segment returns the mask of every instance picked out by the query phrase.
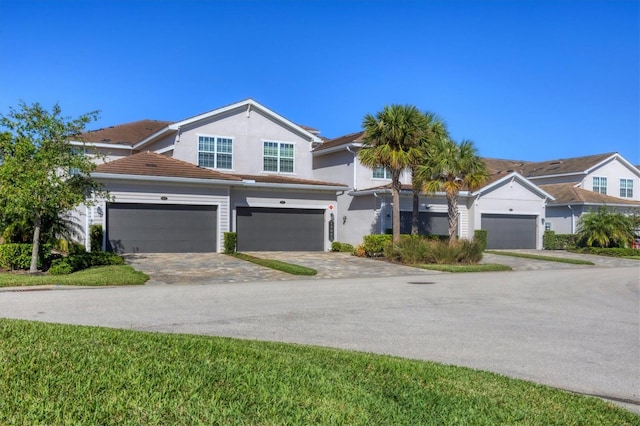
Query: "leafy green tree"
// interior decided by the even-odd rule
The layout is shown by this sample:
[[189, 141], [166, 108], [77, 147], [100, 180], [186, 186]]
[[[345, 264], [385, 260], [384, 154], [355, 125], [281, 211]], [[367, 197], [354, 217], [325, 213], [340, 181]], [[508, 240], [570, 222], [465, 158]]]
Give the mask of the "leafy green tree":
[[0, 206], [3, 218], [14, 218], [33, 225], [33, 247], [30, 272], [37, 272], [37, 261], [43, 225], [84, 202], [93, 191], [100, 192], [100, 185], [90, 178], [90, 174], [95, 168], [95, 164], [90, 158], [78, 153], [78, 149], [70, 144], [71, 139], [78, 139], [88, 123], [96, 119], [98, 112], [91, 112], [74, 119], [64, 117], [58, 104], [54, 105], [50, 112], [37, 103], [31, 105], [21, 102], [18, 109], [10, 108], [8, 115], [0, 115], [0, 126], [6, 131], [0, 139]]
[[428, 155], [430, 145], [437, 139], [448, 138], [448, 132], [445, 124], [443, 120], [435, 114], [431, 112], [424, 112], [423, 135], [418, 141], [418, 149], [419, 154], [416, 158], [416, 162], [410, 166], [412, 182], [412, 212], [411, 235], [417, 235], [419, 231], [418, 229], [419, 215], [419, 196], [423, 189], [424, 183], [417, 172], [419, 166], [423, 165]]
[[589, 247], [595, 246], [604, 248], [611, 247], [628, 247], [633, 238], [636, 225], [632, 216], [628, 216], [603, 206], [596, 211], [591, 211], [582, 215], [579, 220], [577, 232], [579, 240], [581, 243]]
[[400, 194], [401, 186], [400, 177], [403, 170], [418, 162], [423, 157], [419, 147], [419, 142], [423, 137], [425, 120], [423, 115], [415, 106], [394, 104], [385, 107], [375, 115], [366, 114], [363, 120], [362, 126], [365, 132], [363, 146], [358, 155], [362, 164], [372, 169], [381, 166], [387, 168], [391, 172], [393, 204], [393, 243], [398, 242], [400, 234]]
[[449, 236], [449, 243], [454, 244], [457, 239], [459, 214], [458, 207], [458, 195], [462, 189], [475, 190], [483, 186], [488, 178], [488, 172], [485, 164], [477, 154], [477, 150], [471, 141], [465, 140], [459, 144], [448, 138], [441, 138], [435, 140], [429, 147], [429, 152], [425, 164], [418, 167], [417, 173], [423, 184], [424, 191], [432, 193], [440, 191], [445, 191], [448, 208]]

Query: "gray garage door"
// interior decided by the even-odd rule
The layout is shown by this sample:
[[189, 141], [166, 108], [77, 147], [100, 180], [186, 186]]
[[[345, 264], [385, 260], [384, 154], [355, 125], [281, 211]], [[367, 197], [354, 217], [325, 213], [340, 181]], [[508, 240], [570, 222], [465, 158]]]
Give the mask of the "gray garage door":
[[[448, 215], [445, 213], [440, 213], [420, 212], [418, 219], [418, 233], [421, 235], [448, 235]], [[400, 230], [401, 234], [410, 234], [412, 225], [412, 212], [407, 212], [403, 211], [401, 214], [401, 219]]]
[[266, 208], [241, 207], [237, 209], [237, 221], [236, 225], [237, 237], [237, 250], [242, 251], [324, 251], [324, 211], [315, 209]]
[[528, 215], [511, 215], [489, 214], [483, 214], [481, 220], [481, 228], [487, 231], [487, 248], [492, 249], [536, 249], [536, 243], [537, 225], [536, 216]]
[[217, 222], [217, 215], [216, 206], [177, 205], [134, 204], [124, 203], [109, 203], [107, 207], [107, 246], [109, 250], [126, 253], [145, 252], [149, 253], [160, 252], [166, 253], [179, 252], [215, 252], [217, 238], [216, 234]]

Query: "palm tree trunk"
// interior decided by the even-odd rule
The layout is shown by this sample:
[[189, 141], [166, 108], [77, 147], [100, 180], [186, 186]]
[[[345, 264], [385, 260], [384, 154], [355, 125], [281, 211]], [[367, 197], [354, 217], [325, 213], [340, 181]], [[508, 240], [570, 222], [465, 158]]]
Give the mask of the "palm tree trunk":
[[448, 209], [449, 231], [449, 244], [454, 245], [457, 239], [458, 223], [458, 218], [459, 216], [457, 202], [457, 194], [453, 193], [447, 193], [446, 197], [447, 199]]
[[392, 192], [393, 198], [392, 239], [394, 244], [399, 242], [400, 236], [400, 191], [401, 187], [400, 180], [400, 171], [392, 170]]
[[36, 214], [34, 222], [34, 229], [33, 238], [32, 253], [29, 273], [38, 273], [37, 265], [39, 249], [39, 243], [41, 223], [41, 218], [40, 214]]

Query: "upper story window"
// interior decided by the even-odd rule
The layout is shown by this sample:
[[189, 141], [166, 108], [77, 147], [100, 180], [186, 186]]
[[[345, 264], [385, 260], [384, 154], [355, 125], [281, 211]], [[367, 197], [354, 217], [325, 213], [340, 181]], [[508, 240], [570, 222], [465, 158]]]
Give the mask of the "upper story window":
[[631, 179], [626, 179], [622, 178], [624, 179], [620, 179], [620, 197], [627, 198], [633, 198], [633, 180]]
[[[74, 157], [82, 157], [86, 155], [86, 153], [84, 147], [71, 146], [71, 156]], [[75, 176], [80, 175], [80, 169], [76, 167], [70, 167], [69, 170], [69, 175], [71, 176]]]
[[598, 193], [605, 194], [607, 193], [607, 178], [605, 177], [593, 177], [593, 191]]
[[373, 178], [376, 179], [390, 179], [392, 178], [390, 169], [386, 167], [380, 166], [379, 166], [373, 169]]
[[294, 173], [294, 144], [290, 143], [265, 141], [263, 144], [263, 170], [269, 172]]
[[198, 166], [220, 169], [232, 169], [233, 165], [233, 146], [232, 139], [212, 136], [199, 136], [198, 143]]

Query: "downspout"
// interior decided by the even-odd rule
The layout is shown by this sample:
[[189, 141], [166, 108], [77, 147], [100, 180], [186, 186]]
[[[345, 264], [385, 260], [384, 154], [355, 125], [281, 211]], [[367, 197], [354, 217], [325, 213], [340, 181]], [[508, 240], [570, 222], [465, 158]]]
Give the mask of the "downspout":
[[574, 234], [575, 234], [575, 228], [574, 217], [574, 213], [572, 208], [571, 205], [567, 205], [567, 206], [571, 211], [571, 233]]
[[356, 165], [357, 153], [351, 150], [351, 147], [347, 146], [346, 148], [348, 152], [352, 153], [354, 156], [353, 169], [353, 191], [357, 190], [357, 167]]
[[376, 199], [380, 198], [381, 202], [380, 207], [380, 233], [382, 234], [384, 233], [385, 225], [385, 214], [384, 216], [385, 210], [385, 202], [384, 197], [380, 197], [375, 191], [373, 194], [374, 195], [374, 199]]
[[90, 245], [90, 224], [89, 213], [90, 209], [89, 206], [85, 205], [85, 243], [84, 241], [85, 247], [89, 249], [89, 251], [94, 251], [94, 250]]

